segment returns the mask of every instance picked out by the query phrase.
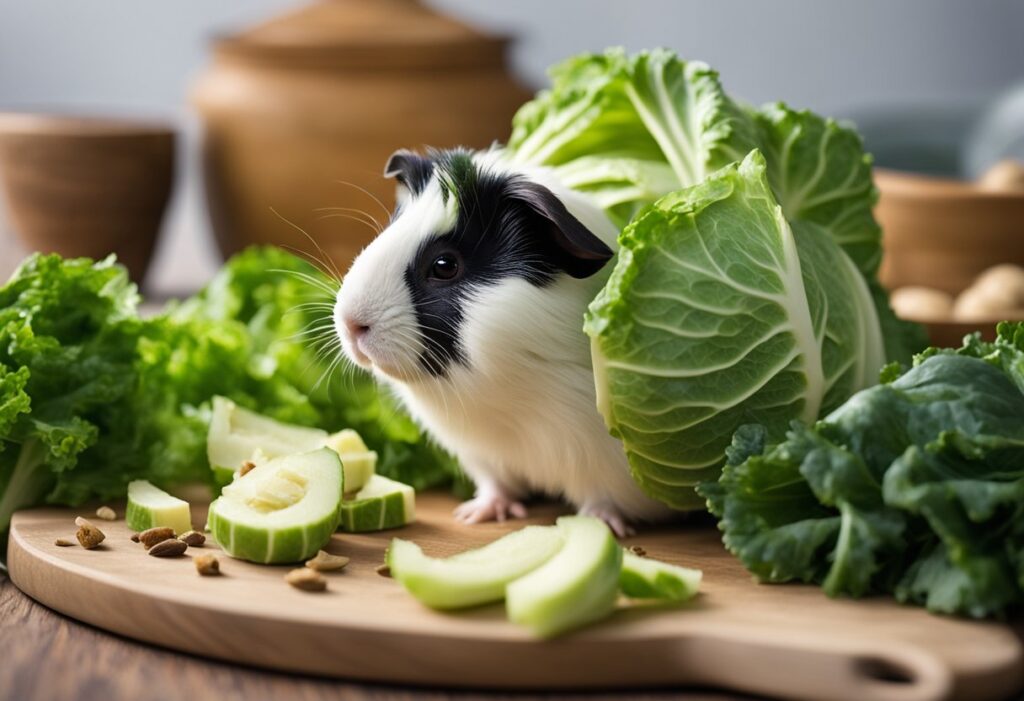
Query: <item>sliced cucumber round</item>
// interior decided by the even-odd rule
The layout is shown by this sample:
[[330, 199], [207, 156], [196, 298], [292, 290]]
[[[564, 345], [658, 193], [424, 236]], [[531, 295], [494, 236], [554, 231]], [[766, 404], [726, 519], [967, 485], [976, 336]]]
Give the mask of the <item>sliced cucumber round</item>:
[[239, 407], [232, 400], [216, 395], [212, 401], [212, 414], [207, 439], [208, 458], [217, 484], [222, 486], [231, 482], [235, 473], [245, 461], [249, 461], [257, 450], [261, 450], [266, 457], [270, 458], [313, 450], [323, 445], [328, 436], [327, 432], [320, 429], [287, 424]]
[[355, 430], [345, 429], [328, 436], [324, 441], [324, 445], [334, 450], [340, 455], [345, 475], [345, 487], [347, 492], [355, 492], [363, 488], [374, 474], [377, 461], [377, 453], [369, 450], [359, 434]]
[[539, 568], [509, 584], [506, 589], [506, 607], [509, 620], [527, 627], [538, 637], [550, 637], [603, 618], [615, 610], [622, 559], [622, 550], [605, 523], [593, 517], [569, 516], [559, 518], [557, 523], [565, 542], [560, 551]]
[[237, 558], [260, 563], [280, 563], [301, 561], [311, 557], [327, 543], [338, 526], [343, 492], [343, 473], [338, 454], [326, 447], [309, 452], [273, 458], [257, 466], [225, 487], [220, 497], [210, 505], [208, 524], [213, 537], [226, 553]]
[[129, 529], [139, 532], [156, 527], [168, 527], [173, 529], [176, 535], [192, 530], [190, 506], [187, 502], [173, 496], [144, 480], [137, 480], [129, 483], [127, 495], [126, 522]]
[[630, 598], [663, 600], [680, 602], [690, 599], [697, 593], [702, 577], [701, 570], [686, 568], [644, 557], [640, 557], [628, 551], [624, 551], [619, 586], [622, 593]]
[[383, 530], [407, 525], [415, 520], [415, 491], [411, 486], [379, 475], [373, 475], [364, 487], [342, 503], [341, 529], [350, 532], [366, 532]]
[[485, 546], [443, 559], [425, 556], [418, 544], [395, 538], [388, 549], [387, 561], [392, 577], [398, 581], [421, 603], [436, 609], [453, 609], [469, 607], [502, 600], [507, 584], [535, 569], [551, 558], [563, 546], [563, 537], [560, 529], [552, 527], [527, 526]]

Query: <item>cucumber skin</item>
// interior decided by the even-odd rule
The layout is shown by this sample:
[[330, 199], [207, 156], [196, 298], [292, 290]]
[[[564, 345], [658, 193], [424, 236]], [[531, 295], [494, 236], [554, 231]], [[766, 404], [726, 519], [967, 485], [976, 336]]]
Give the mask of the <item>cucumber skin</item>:
[[[701, 579], [701, 573], [696, 570], [691, 570], [655, 560], [648, 560], [628, 552], [624, 552], [619, 584], [621, 592], [627, 597], [639, 599], [649, 599], [678, 602], [686, 601], [696, 595]], [[645, 574], [644, 569], [652, 571]]]
[[[618, 597], [623, 551], [609, 529], [607, 534], [600, 544], [600, 553], [594, 569], [587, 576], [579, 578], [571, 585], [556, 592], [551, 592], [542, 600], [523, 604], [515, 594], [517, 580], [510, 583], [506, 589], [506, 611], [510, 621], [526, 627], [538, 638], [550, 638], [608, 617], [615, 609]], [[559, 526], [566, 519], [591, 518], [574, 516], [558, 518]], [[570, 537], [567, 532], [565, 548], [569, 547]], [[558, 553], [544, 567], [558, 558]], [[528, 578], [535, 573], [529, 573], [523, 579]]]
[[279, 564], [303, 561], [312, 557], [329, 542], [341, 519], [341, 506], [322, 520], [310, 524], [280, 529], [274, 533], [272, 550], [270, 532], [265, 529], [258, 529], [245, 526], [234, 526], [228, 521], [217, 516], [215, 500], [210, 506], [207, 525], [215, 541], [231, 557], [261, 564]]
[[[187, 531], [179, 531], [178, 524], [173, 524], [154, 518], [150, 509], [140, 506], [130, 500], [126, 504], [125, 518], [127, 527], [131, 530], [137, 532], [141, 532], [156, 527], [170, 527], [175, 530], [176, 536]], [[190, 524], [187, 530], [193, 528]]]
[[372, 532], [397, 528], [407, 525], [410, 521], [405, 511], [404, 496], [397, 492], [382, 497], [345, 502], [341, 506], [340, 529], [347, 532]]

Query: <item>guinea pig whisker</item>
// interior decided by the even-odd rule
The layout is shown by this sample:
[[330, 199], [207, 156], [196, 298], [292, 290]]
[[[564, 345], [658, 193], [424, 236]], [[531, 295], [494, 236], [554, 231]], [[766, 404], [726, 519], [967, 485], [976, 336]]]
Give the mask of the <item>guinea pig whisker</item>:
[[375, 235], [379, 235], [383, 230], [379, 225], [371, 221], [346, 213], [335, 213], [333, 214], [324, 214], [319, 217], [320, 220], [324, 220], [334, 218], [345, 218], [365, 225], [373, 231]]
[[345, 212], [354, 214], [372, 224], [374, 229], [379, 233], [385, 228], [374, 216], [364, 210], [356, 208], [337, 206], [332, 206], [328, 207], [320, 207], [312, 210], [318, 212]]
[[269, 272], [284, 273], [297, 278], [331, 296], [336, 295], [340, 287], [340, 282], [333, 281], [335, 286], [332, 288], [330, 284], [326, 281], [316, 278], [311, 275], [297, 271], [281, 269], [270, 269]]
[[392, 213], [390, 209], [384, 205], [382, 201], [365, 188], [351, 182], [342, 180], [334, 180], [339, 184], [353, 188], [365, 194], [373, 200], [384, 212], [386, 217], [390, 218]]
[[315, 247], [321, 256], [327, 260], [320, 259], [315, 256], [302, 251], [285, 246], [281, 247], [291, 250], [305, 258], [315, 265], [317, 264], [325, 275], [339, 279], [342, 277], [336, 266], [331, 258], [313, 237], [301, 227], [284, 217], [271, 206], [270, 211], [282, 221], [287, 224], [307, 238]]

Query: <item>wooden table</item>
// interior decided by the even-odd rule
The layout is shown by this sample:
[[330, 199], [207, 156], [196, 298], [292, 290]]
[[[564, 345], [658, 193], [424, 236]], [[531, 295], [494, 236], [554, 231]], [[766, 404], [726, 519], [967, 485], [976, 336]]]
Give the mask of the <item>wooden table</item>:
[[[285, 699], [289, 701], [438, 701], [454, 698], [460, 701], [525, 700], [532, 697], [520, 694], [490, 694], [411, 689], [348, 683], [276, 673], [213, 662], [126, 640], [56, 614], [22, 594], [4, 575], [0, 574], [0, 699], [7, 701], [136, 701], [158, 697], [163, 701], [252, 701], [256, 699]], [[684, 692], [632, 693], [616, 695], [545, 695], [534, 698], [577, 700], [585, 699], [634, 699], [643, 701], [750, 701], [750, 697], [696, 690]]]

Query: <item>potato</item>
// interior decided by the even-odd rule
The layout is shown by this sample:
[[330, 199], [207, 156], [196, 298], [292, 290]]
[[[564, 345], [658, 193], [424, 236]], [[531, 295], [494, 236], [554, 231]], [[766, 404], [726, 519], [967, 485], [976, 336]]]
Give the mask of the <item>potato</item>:
[[952, 295], [940, 290], [921, 286], [904, 286], [893, 291], [890, 298], [891, 305], [895, 313], [902, 318], [916, 320], [946, 320], [952, 315], [954, 302]]
[[1005, 159], [997, 163], [990, 168], [978, 179], [977, 184], [980, 189], [998, 192], [1012, 192], [1024, 190], [1024, 165], [1019, 161], [1011, 159]]
[[970, 287], [961, 293], [954, 304], [953, 315], [957, 320], [966, 321], [1019, 318], [1019, 310], [1024, 307], [1024, 268], [1009, 264], [993, 266], [981, 274]]

